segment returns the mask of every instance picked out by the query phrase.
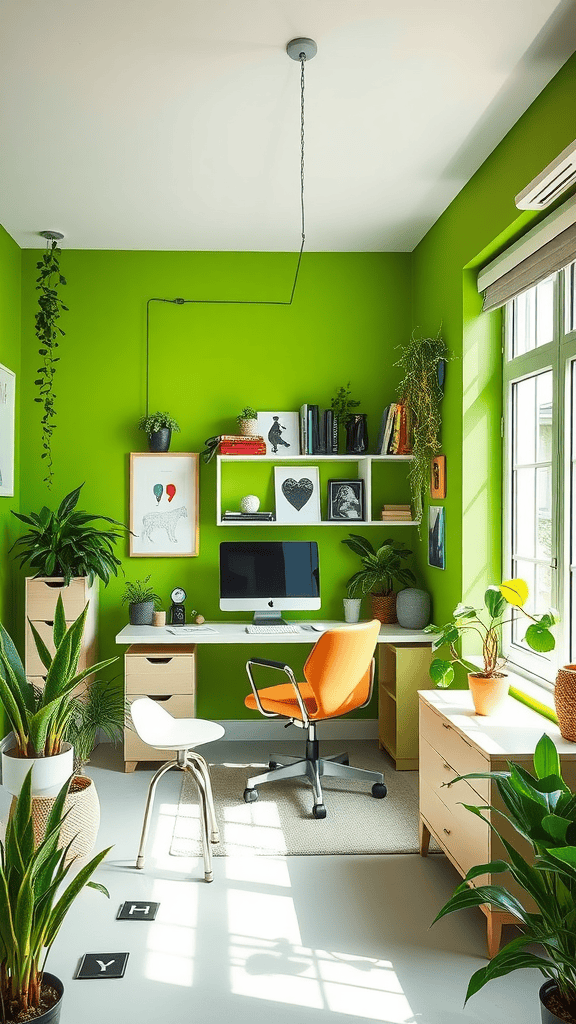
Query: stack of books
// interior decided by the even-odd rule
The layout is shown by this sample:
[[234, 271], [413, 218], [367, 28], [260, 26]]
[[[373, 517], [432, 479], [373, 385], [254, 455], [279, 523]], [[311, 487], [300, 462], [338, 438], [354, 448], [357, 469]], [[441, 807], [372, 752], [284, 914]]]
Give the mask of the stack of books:
[[219, 445], [220, 454], [225, 455], [266, 455], [266, 444], [263, 437], [259, 435], [244, 436], [230, 435], [221, 435]]
[[401, 403], [393, 403], [384, 410], [381, 421], [380, 431], [374, 454], [391, 455], [403, 455], [412, 453], [411, 434], [411, 422], [409, 409]]
[[240, 522], [244, 521], [259, 522], [266, 522], [275, 521], [275, 514], [271, 512], [260, 511], [252, 513], [247, 513], [237, 512], [230, 510], [226, 510], [222, 517], [222, 522]]
[[332, 410], [321, 411], [319, 406], [306, 404], [301, 407], [300, 414], [300, 444], [301, 454], [338, 454], [338, 423]]
[[385, 504], [382, 508], [381, 517], [383, 521], [407, 522], [411, 522], [413, 519], [411, 507], [409, 504]]

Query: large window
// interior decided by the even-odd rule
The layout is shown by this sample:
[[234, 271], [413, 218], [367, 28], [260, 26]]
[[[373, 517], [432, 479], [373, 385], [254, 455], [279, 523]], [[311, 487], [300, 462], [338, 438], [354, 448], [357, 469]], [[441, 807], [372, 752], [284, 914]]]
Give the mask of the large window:
[[576, 264], [571, 265], [510, 301], [504, 312], [504, 432], [505, 444], [503, 577], [522, 577], [528, 584], [531, 595], [526, 609], [533, 614], [543, 614], [550, 608], [557, 608], [562, 619], [557, 629], [557, 647], [548, 655], [538, 655], [522, 642], [527, 619], [516, 614], [504, 638], [509, 661], [545, 683], [552, 683], [558, 662], [576, 661], [576, 529], [571, 510], [576, 501]]

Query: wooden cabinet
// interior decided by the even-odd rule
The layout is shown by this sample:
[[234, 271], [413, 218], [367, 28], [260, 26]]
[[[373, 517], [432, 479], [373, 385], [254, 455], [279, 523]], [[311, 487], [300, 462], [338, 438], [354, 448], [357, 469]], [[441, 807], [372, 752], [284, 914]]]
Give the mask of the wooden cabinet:
[[[426, 857], [431, 834], [463, 877], [473, 865], [508, 859], [503, 845], [487, 823], [461, 805], [465, 803], [479, 806], [489, 803], [498, 808], [504, 809], [495, 785], [491, 780], [475, 779], [452, 782], [461, 774], [507, 770], [509, 759], [532, 771], [533, 752], [544, 731], [553, 739], [560, 753], [564, 777], [571, 788], [576, 789], [576, 746], [562, 739], [558, 727], [510, 697], [502, 710], [491, 717], [476, 716], [469, 691], [420, 691], [419, 738], [420, 780], [420, 853]], [[519, 922], [511, 915], [483, 906], [487, 921], [488, 956], [492, 957], [499, 951], [502, 925]], [[530, 910], [536, 910], [511, 876], [482, 875], [473, 881], [475, 885], [503, 885]], [[499, 814], [498, 830], [528, 860], [534, 859], [531, 848]], [[489, 819], [491, 811], [484, 811], [484, 816]]]
[[409, 646], [388, 644], [378, 644], [378, 698], [379, 746], [387, 751], [395, 761], [396, 770], [413, 770], [418, 768], [418, 691], [429, 684], [429, 667], [432, 655], [430, 644]]
[[[33, 684], [41, 688], [44, 684], [46, 671], [38, 655], [32, 631], [29, 625], [31, 621], [53, 655], [52, 629], [58, 596], [62, 595], [67, 628], [77, 619], [87, 604], [89, 605], [85, 624], [82, 647], [79, 660], [79, 671], [96, 662], [98, 657], [97, 640], [98, 596], [98, 580], [90, 586], [86, 577], [72, 579], [69, 585], [65, 587], [63, 579], [44, 577], [30, 578], [26, 579], [25, 594], [25, 670], [27, 676]], [[84, 689], [84, 681], [78, 690]]]
[[[147, 696], [157, 701], [175, 718], [190, 718], [196, 715], [196, 644], [173, 645], [131, 645], [125, 653], [125, 690], [128, 703], [140, 696]], [[144, 743], [132, 728], [127, 727], [124, 732], [124, 759], [126, 772], [133, 771], [138, 761], [166, 761], [177, 756], [175, 752], [153, 748]]]

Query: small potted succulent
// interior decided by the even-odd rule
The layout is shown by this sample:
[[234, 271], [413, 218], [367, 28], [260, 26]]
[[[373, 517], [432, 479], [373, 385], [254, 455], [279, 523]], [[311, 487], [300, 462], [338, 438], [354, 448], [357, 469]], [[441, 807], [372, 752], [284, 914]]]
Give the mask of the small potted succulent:
[[348, 598], [362, 596], [371, 593], [371, 616], [383, 623], [394, 623], [396, 619], [396, 593], [393, 588], [395, 583], [407, 585], [415, 581], [414, 573], [402, 563], [412, 552], [401, 543], [388, 538], [375, 550], [370, 541], [358, 535], [352, 534], [341, 542], [361, 557], [362, 568], [353, 575], [348, 582]]
[[239, 434], [242, 436], [251, 436], [258, 435], [258, 431], [257, 414], [256, 410], [251, 407], [246, 407], [238, 414], [237, 419]]
[[148, 435], [149, 451], [154, 452], [167, 452], [170, 447], [172, 432], [179, 432], [180, 428], [177, 422], [169, 416], [168, 412], [161, 412], [159, 411], [141, 418], [138, 425], [139, 429], [144, 431]]
[[127, 581], [122, 598], [122, 604], [129, 603], [129, 624], [134, 625], [152, 625], [154, 609], [160, 604], [160, 599], [149, 585], [151, 575], [141, 580], [133, 582]]
[[[453, 663], [461, 664], [468, 673], [468, 681], [477, 715], [489, 715], [495, 712], [507, 697], [509, 686], [507, 676], [504, 670], [508, 660], [500, 654], [502, 626], [511, 622], [513, 618], [503, 619], [511, 607], [531, 621], [524, 638], [529, 647], [540, 654], [555, 649], [555, 640], [550, 628], [557, 622], [557, 614], [552, 610], [539, 617], [531, 616], [523, 607], [528, 598], [528, 586], [522, 579], [512, 579], [487, 589], [484, 596], [485, 613], [482, 619], [480, 610], [460, 603], [454, 611], [452, 620], [443, 626], [430, 625], [423, 631], [436, 635], [431, 648], [435, 651], [446, 644], [450, 649], [450, 660], [434, 659], [430, 666], [430, 676], [435, 685], [444, 688], [450, 686], [454, 678]], [[483, 669], [460, 656], [455, 646], [461, 638], [470, 632], [481, 635]]]

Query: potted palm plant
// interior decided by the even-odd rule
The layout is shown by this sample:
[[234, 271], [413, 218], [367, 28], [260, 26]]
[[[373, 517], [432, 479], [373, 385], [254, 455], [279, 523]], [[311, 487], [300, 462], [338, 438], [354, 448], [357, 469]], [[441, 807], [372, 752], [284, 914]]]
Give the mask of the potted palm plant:
[[45, 684], [42, 690], [38, 690], [27, 680], [22, 663], [12, 639], [0, 624], [0, 705], [4, 708], [12, 733], [11, 740], [2, 753], [2, 784], [14, 795], [18, 794], [31, 767], [33, 796], [54, 796], [73, 772], [73, 748], [65, 739], [66, 728], [74, 707], [71, 700], [73, 692], [87, 677], [115, 662], [117, 658], [107, 659], [78, 672], [78, 665], [88, 604], [75, 622], [67, 629], [62, 598], [59, 594], [53, 626], [53, 639], [56, 653], [52, 656], [33, 624], [30, 624], [39, 656], [46, 670]]
[[414, 574], [403, 562], [412, 552], [401, 543], [386, 538], [376, 551], [370, 541], [358, 535], [352, 534], [341, 542], [361, 557], [362, 568], [350, 578], [347, 585], [349, 598], [364, 596], [370, 592], [372, 617], [384, 623], [392, 623], [396, 621], [396, 594], [394, 590], [395, 583], [407, 585], [415, 580]]
[[141, 418], [138, 425], [139, 429], [144, 431], [148, 435], [149, 451], [154, 452], [167, 452], [170, 447], [172, 433], [181, 431], [178, 423], [166, 412], [155, 412], [157, 413], [147, 415]]
[[160, 603], [160, 598], [149, 585], [150, 575], [145, 578], [134, 582], [126, 581], [121, 601], [129, 604], [129, 621], [131, 625], [152, 625], [155, 606]]
[[58, 1024], [63, 994], [63, 984], [57, 977], [45, 971], [46, 960], [63, 922], [76, 897], [86, 885], [110, 896], [104, 886], [89, 879], [112, 847], [102, 851], [78, 871], [62, 892], [61, 886], [67, 875], [66, 850], [57, 851], [68, 783], [62, 787], [51, 809], [44, 839], [34, 848], [32, 821], [31, 778], [33, 770], [29, 770], [7, 825], [5, 841], [0, 843], [0, 999], [3, 1023], [12, 1024], [33, 1020], [37, 1024]]
[[[507, 661], [501, 654], [501, 638], [502, 626], [512, 622], [512, 618], [504, 618], [511, 608], [531, 621], [524, 638], [525, 642], [536, 652], [545, 653], [555, 648], [555, 641], [551, 628], [557, 620], [556, 613], [552, 610], [538, 618], [530, 614], [523, 607], [528, 598], [528, 586], [522, 579], [513, 579], [487, 589], [484, 596], [485, 611], [460, 603], [454, 611], [452, 620], [441, 627], [431, 624], [423, 631], [436, 635], [431, 648], [436, 651], [443, 646], [449, 646], [450, 660], [434, 659], [429, 667], [430, 676], [435, 685], [442, 688], [448, 687], [454, 679], [453, 663], [461, 664], [468, 672], [468, 681], [476, 712], [480, 715], [489, 715], [495, 712], [507, 697], [509, 686], [507, 676], [504, 671]], [[471, 632], [479, 634], [482, 640], [483, 669], [460, 656], [455, 645]]]
[[[540, 990], [542, 1024], [574, 1024], [576, 1015], [576, 798], [562, 778], [560, 761], [554, 742], [545, 733], [537, 744], [533, 758], [534, 776], [520, 765], [509, 764], [509, 771], [465, 775], [452, 780], [451, 786], [460, 779], [479, 778], [494, 780], [505, 810], [464, 805], [471, 812], [482, 818], [498, 836], [508, 855], [509, 861], [499, 860], [473, 867], [437, 916], [436, 921], [454, 911], [487, 904], [518, 917], [523, 933], [503, 947], [491, 961], [472, 976], [467, 990], [466, 1001], [489, 981], [518, 969], [533, 968], [540, 970], [546, 979]], [[478, 876], [508, 872], [520, 888], [536, 904], [537, 912], [530, 911], [503, 886], [473, 884]], [[506, 820], [518, 834], [529, 842], [534, 853], [534, 862], [529, 864], [501, 833], [494, 823], [496, 815]], [[532, 950], [534, 944], [539, 945], [546, 955]], [[488, 809], [492, 813], [489, 819], [482, 812]]]

